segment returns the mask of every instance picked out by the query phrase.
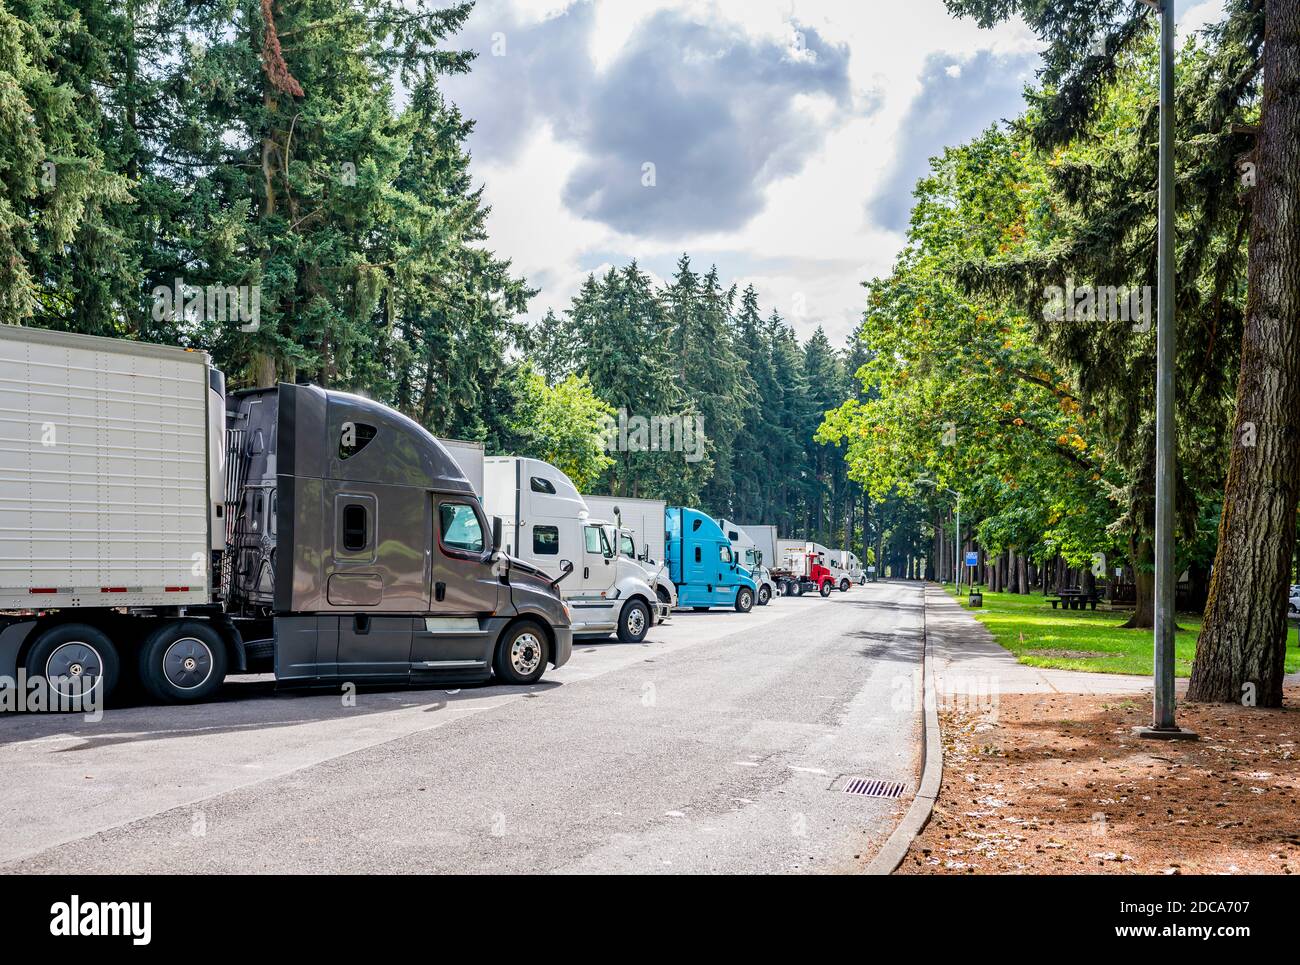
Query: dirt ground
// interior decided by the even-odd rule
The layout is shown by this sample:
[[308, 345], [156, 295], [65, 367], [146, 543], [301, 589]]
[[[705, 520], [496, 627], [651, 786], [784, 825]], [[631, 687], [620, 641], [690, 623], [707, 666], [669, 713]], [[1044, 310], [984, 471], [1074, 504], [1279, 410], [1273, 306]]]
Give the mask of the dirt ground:
[[945, 709], [940, 713], [945, 757], [942, 790], [930, 822], [899, 867], [899, 874], [1099, 873], [1114, 874], [1300, 873], [1300, 752], [1300, 689], [1288, 689], [1283, 710], [1260, 710], [1228, 705], [1179, 704], [1178, 722], [1199, 734], [1199, 741], [1156, 742], [1133, 737], [1130, 728], [1150, 722], [1150, 695], [1096, 696], [1054, 694], [1002, 696], [986, 709]]

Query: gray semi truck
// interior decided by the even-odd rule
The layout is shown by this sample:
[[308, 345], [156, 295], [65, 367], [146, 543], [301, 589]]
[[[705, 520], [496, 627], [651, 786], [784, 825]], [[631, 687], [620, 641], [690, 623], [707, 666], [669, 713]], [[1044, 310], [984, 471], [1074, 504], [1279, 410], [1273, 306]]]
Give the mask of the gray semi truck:
[[571, 617], [551, 576], [500, 551], [500, 522], [488, 522], [475, 491], [445, 447], [416, 422], [371, 399], [312, 386], [288, 385], [225, 394], [224, 378], [203, 353], [127, 341], [0, 325], [0, 555], [0, 681], [43, 680], [56, 695], [93, 692], [103, 701], [129, 678], [161, 702], [197, 702], [212, 696], [228, 673], [271, 672], [285, 686], [461, 684], [497, 679], [510, 684], [531, 684], [572, 654]]

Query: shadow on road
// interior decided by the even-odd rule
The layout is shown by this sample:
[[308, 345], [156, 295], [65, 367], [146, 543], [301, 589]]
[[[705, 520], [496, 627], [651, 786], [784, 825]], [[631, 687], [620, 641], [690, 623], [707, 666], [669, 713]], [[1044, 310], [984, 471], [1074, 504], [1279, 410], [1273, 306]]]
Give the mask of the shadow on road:
[[544, 680], [527, 688], [488, 683], [458, 688], [389, 688], [357, 686], [353, 705], [345, 704], [341, 690], [276, 690], [274, 679], [261, 676], [254, 678], [233, 677], [224, 684], [216, 699], [206, 704], [177, 706], [141, 705], [109, 708], [98, 721], [87, 720], [82, 714], [13, 714], [0, 718], [0, 747], [14, 743], [52, 738], [82, 737], [84, 742], [59, 749], [56, 753], [72, 753], [121, 744], [291, 726], [413, 709], [434, 713], [471, 698], [533, 696], [564, 685]]

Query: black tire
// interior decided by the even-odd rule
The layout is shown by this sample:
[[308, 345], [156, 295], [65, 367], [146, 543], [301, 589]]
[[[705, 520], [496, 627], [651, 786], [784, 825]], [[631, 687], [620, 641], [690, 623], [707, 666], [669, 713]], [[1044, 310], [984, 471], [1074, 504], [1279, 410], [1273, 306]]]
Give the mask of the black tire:
[[494, 670], [501, 683], [513, 685], [526, 685], [536, 683], [543, 675], [547, 662], [549, 648], [545, 631], [537, 622], [525, 620], [511, 626], [499, 641], [494, 660]]
[[796, 597], [801, 597], [804, 593], [804, 586], [802, 582], [799, 582], [794, 584], [793, 592]]
[[758, 593], [757, 602], [759, 606], [765, 606], [769, 603], [771, 596], [770, 588], [765, 584], [759, 588]]
[[139, 679], [146, 692], [157, 701], [171, 704], [201, 702], [210, 699], [220, 688], [227, 672], [228, 658], [225, 641], [209, 623], [199, 620], [165, 621], [144, 640], [138, 655]]
[[652, 622], [652, 617], [648, 607], [642, 600], [634, 599], [627, 602], [620, 613], [617, 632], [618, 639], [623, 642], [638, 643], [645, 639]]
[[839, 590], [842, 592], [846, 592], [849, 590], [851, 583], [848, 578], [842, 578], [839, 585]]
[[[50, 689], [50, 707], [57, 707], [58, 700], [72, 698], [74, 706], [78, 694], [87, 695], [81, 704], [91, 700], [100, 708], [112, 697], [120, 678], [120, 660], [116, 648], [106, 634], [91, 625], [79, 623], [54, 625], [40, 633], [27, 655], [24, 664], [28, 677], [44, 679]], [[88, 696], [97, 689], [93, 699]]]
[[743, 613], [747, 613], [751, 611], [754, 605], [754, 596], [753, 592], [750, 588], [741, 586], [737, 590], [734, 604], [736, 611]]
[[829, 597], [833, 589], [832, 583], [828, 580], [824, 580], [820, 585], [819, 591], [821, 596], [824, 598]]

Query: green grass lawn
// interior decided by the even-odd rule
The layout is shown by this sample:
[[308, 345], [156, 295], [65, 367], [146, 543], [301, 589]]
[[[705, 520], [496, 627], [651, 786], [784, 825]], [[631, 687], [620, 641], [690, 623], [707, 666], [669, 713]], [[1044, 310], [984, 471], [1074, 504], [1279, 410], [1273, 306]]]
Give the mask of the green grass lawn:
[[[1150, 675], [1153, 670], [1153, 631], [1120, 629], [1128, 615], [1125, 611], [1053, 610], [1042, 594], [983, 593], [983, 607], [968, 611], [989, 629], [999, 644], [1014, 653], [1020, 662], [1034, 666], [1085, 671]], [[1179, 614], [1176, 647], [1176, 676], [1190, 676], [1196, 641], [1202, 623], [1200, 615]], [[1297, 644], [1297, 629], [1293, 626], [1289, 632], [1285, 666], [1288, 673], [1300, 670], [1300, 651]], [[945, 591], [954, 594], [953, 584], [945, 584]]]

